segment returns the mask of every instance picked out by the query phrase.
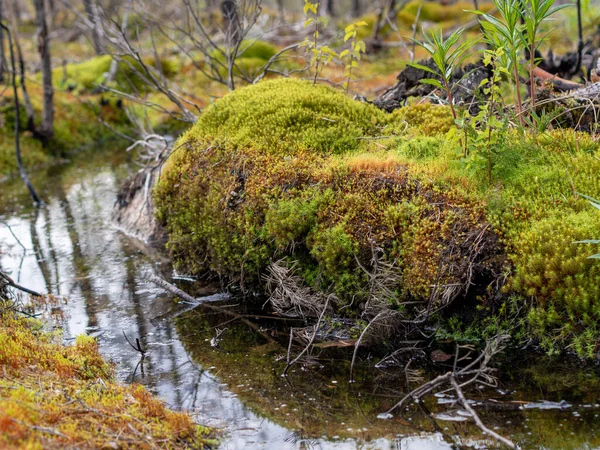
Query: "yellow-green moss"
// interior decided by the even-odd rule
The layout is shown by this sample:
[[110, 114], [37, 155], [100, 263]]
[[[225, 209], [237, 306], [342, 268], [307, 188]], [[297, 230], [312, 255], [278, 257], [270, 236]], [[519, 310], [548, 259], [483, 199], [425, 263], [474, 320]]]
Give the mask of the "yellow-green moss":
[[449, 107], [440, 105], [434, 105], [430, 103], [418, 103], [395, 110], [392, 114], [395, 118], [394, 120], [407, 124], [410, 129], [427, 136], [442, 134], [446, 134], [454, 124], [453, 116]]
[[[371, 267], [374, 246], [382, 248], [382, 258], [388, 258], [405, 276], [396, 300], [411, 298], [420, 300], [452, 298], [467, 286], [461, 260], [468, 257], [468, 244], [462, 248], [452, 243], [467, 233], [483, 233], [485, 244], [494, 245], [485, 229], [482, 205], [460, 198], [452, 187], [420, 182], [399, 159], [368, 158], [371, 142], [396, 130], [395, 116], [389, 116], [370, 105], [352, 100], [340, 92], [321, 85], [288, 79], [261, 83], [232, 93], [208, 108], [193, 128], [181, 139], [166, 166], [155, 192], [158, 215], [169, 231], [169, 247], [179, 268], [184, 271], [196, 273], [209, 269], [245, 283], [257, 281], [272, 257], [285, 257], [298, 261], [306, 282], [321, 290], [333, 290], [343, 302], [367, 296], [367, 276], [361, 267]], [[413, 229], [398, 223], [385, 223], [389, 208], [399, 203], [420, 212], [412, 218]], [[485, 257], [477, 261], [479, 274], [490, 270], [488, 262]], [[440, 286], [452, 284], [462, 286], [445, 296]]]
[[374, 134], [387, 119], [384, 113], [371, 105], [357, 102], [328, 87], [321, 85], [313, 86], [311, 82], [289, 79], [281, 79], [261, 83], [241, 89], [223, 98], [204, 112], [198, 122], [185, 137], [186, 146], [193, 141], [207, 139], [219, 144], [241, 147], [249, 147], [271, 153], [282, 153], [290, 156], [300, 150], [308, 150], [326, 154], [348, 152], [357, 149], [361, 144], [360, 139]]
[[114, 380], [112, 366], [105, 362], [99, 353], [96, 341], [89, 336], [78, 336], [74, 345], [66, 346], [62, 344], [60, 334], [44, 332], [40, 322], [19, 317], [2, 303], [3, 311], [0, 315], [0, 423], [0, 445], [3, 449], [66, 448], [94, 449], [99, 448], [145, 449], [156, 448], [180, 449], [187, 448], [205, 448], [215, 443], [213, 431], [195, 424], [188, 414], [171, 411], [143, 387], [138, 385], [124, 386]]

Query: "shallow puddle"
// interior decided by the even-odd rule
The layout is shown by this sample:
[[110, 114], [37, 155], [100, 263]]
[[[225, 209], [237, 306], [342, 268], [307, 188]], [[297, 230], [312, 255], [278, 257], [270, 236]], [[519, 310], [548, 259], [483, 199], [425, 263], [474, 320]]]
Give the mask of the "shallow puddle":
[[[404, 373], [397, 369], [373, 370], [374, 359], [356, 367], [356, 381], [349, 384], [349, 349], [325, 349], [315, 352], [312, 364], [294, 367], [285, 378], [281, 376], [285, 364], [288, 323], [252, 318], [257, 312], [245, 312], [237, 306], [228, 309], [247, 314], [260, 326], [260, 334], [230, 314], [201, 307], [181, 314], [188, 306], [175, 304], [172, 297], [146, 280], [145, 274], [153, 273], [170, 280], [173, 272], [165, 256], [122, 234], [110, 221], [118, 185], [134, 169], [127, 161], [123, 150], [81, 153], [70, 164], [33, 174], [31, 178], [48, 205], [35, 211], [19, 179], [0, 184], [0, 267], [29, 288], [69, 298], [62, 308], [66, 340], [84, 332], [97, 337], [102, 353], [115, 362], [120, 379], [142, 383], [173, 407], [191, 411], [204, 423], [224, 428], [227, 432], [221, 448], [229, 450], [280, 449], [411, 449], [484, 448], [497, 445], [475, 428], [465, 411], [453, 405], [454, 398], [448, 395], [431, 396], [421, 405], [409, 405], [408, 409], [387, 419], [384, 413], [406, 392]], [[594, 370], [543, 367], [503, 373], [501, 390], [468, 391], [482, 420], [491, 428], [529, 448], [598, 448], [600, 444], [600, 383]], [[148, 356], [141, 362], [138, 354], [126, 341], [139, 339]], [[192, 289], [191, 282], [180, 281], [182, 288]], [[425, 379], [431, 375], [424, 371], [420, 375]]]

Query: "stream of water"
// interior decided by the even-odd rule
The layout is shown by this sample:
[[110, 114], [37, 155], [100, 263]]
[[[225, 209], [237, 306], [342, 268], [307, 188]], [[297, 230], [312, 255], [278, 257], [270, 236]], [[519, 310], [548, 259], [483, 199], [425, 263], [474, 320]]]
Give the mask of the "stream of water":
[[[61, 309], [65, 317], [62, 324], [67, 342], [83, 332], [97, 337], [103, 355], [116, 363], [118, 376], [125, 382], [141, 382], [175, 409], [190, 410], [202, 423], [225, 429], [222, 450], [292, 449], [307, 448], [330, 449], [414, 449], [484, 448], [495, 445], [455, 408], [446, 409], [444, 396], [432, 397], [426, 405], [439, 417], [434, 421], [424, 412], [412, 412], [385, 421], [376, 417], [401, 396], [401, 374], [393, 371], [366, 371], [356, 384], [348, 384], [348, 364], [333, 351], [328, 364], [319, 359], [313, 366], [292, 371], [289, 377], [281, 378], [281, 346], [286, 331], [267, 321], [260, 324], [265, 333], [259, 334], [230, 316], [200, 309], [183, 314], [175, 320], [161, 319], [184, 306], [175, 304], [173, 297], [144, 279], [151, 272], [169, 280], [174, 275], [166, 256], [121, 233], [111, 221], [115, 195], [121, 182], [133, 169], [122, 150], [78, 154], [69, 164], [32, 174], [32, 180], [48, 205], [36, 211], [18, 179], [0, 183], [0, 267], [20, 283], [39, 291], [68, 299]], [[599, 384], [594, 371], [566, 370], [564, 376], [546, 381], [548, 373], [531, 374], [533, 389], [524, 390], [518, 382], [493, 392], [496, 397], [523, 404], [507, 412], [481, 411], [488, 424], [523, 444], [527, 448], [600, 448]], [[129, 345], [126, 338], [139, 338], [148, 355], [141, 363], [139, 354]], [[218, 344], [213, 338], [220, 332]]]

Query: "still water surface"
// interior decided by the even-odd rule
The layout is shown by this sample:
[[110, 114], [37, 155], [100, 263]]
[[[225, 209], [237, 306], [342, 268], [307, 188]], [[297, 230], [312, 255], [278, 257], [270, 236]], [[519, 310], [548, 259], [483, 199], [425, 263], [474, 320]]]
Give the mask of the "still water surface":
[[[102, 353], [116, 364], [118, 376], [125, 382], [143, 383], [174, 408], [192, 411], [200, 422], [223, 428], [227, 434], [220, 448], [228, 450], [287, 449], [414, 449], [484, 448], [492, 444], [455, 410], [446, 411], [442, 397], [432, 398], [426, 407], [438, 412], [438, 420], [432, 421], [421, 411], [387, 421], [376, 418], [401, 395], [401, 374], [392, 372], [370, 373], [351, 386], [347, 382], [347, 363], [340, 361], [293, 372], [285, 379], [280, 376], [282, 346], [286, 332], [269, 322], [260, 325], [272, 338], [266, 339], [229, 316], [202, 310], [191, 311], [174, 320], [167, 318], [180, 308], [169, 295], [144, 279], [149, 272], [171, 280], [173, 273], [166, 256], [119, 232], [111, 220], [115, 195], [122, 180], [134, 170], [122, 150], [80, 154], [66, 165], [31, 175], [47, 205], [39, 210], [33, 209], [19, 179], [0, 183], [0, 267], [22, 284], [39, 291], [69, 299], [62, 308], [66, 320], [62, 323], [67, 341], [84, 332], [97, 337]], [[598, 448], [600, 424], [596, 378], [585, 371], [577, 375], [585, 384], [588, 379], [593, 389], [575, 393], [565, 399], [565, 390], [542, 388], [535, 392], [517, 390], [505, 399], [507, 389], [492, 393], [502, 401], [549, 400], [557, 403], [532, 403], [533, 407], [503, 412], [482, 412], [488, 423], [530, 448]], [[141, 364], [138, 353], [129, 346], [123, 332], [132, 340], [139, 338], [148, 355]], [[218, 346], [210, 345], [218, 330], [223, 330]], [[191, 283], [182, 282], [182, 288], [192, 288]]]

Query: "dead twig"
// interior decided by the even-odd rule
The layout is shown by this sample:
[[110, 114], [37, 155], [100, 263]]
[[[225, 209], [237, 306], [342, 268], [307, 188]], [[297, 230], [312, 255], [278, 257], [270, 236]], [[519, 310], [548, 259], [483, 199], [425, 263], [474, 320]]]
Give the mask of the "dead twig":
[[136, 338], [136, 345], [133, 345], [126, 335], [125, 331], [122, 331], [123, 335], [125, 338], [127, 342], [132, 348], [140, 353], [142, 357], [142, 359], [145, 358], [146, 352], [141, 346], [139, 338]]
[[0, 271], [0, 279], [1, 279], [5, 280], [5, 284], [6, 284], [11, 287], [19, 290], [26, 293], [37, 297], [41, 297], [43, 295], [36, 291], [32, 290], [14, 282], [9, 276], [4, 273]]
[[462, 405], [470, 414], [477, 426], [485, 433], [509, 447], [509, 448], [516, 449], [517, 447], [512, 441], [504, 437], [485, 426], [473, 408], [465, 397], [460, 385], [459, 385], [454, 376], [450, 376], [450, 381]]
[[301, 357], [309, 350], [313, 343], [318, 333], [319, 327], [323, 317], [328, 308], [331, 296], [328, 296], [324, 306], [317, 322], [315, 326], [314, 331], [308, 343], [296, 358], [287, 364], [281, 376], [285, 376], [290, 367], [300, 360]]

